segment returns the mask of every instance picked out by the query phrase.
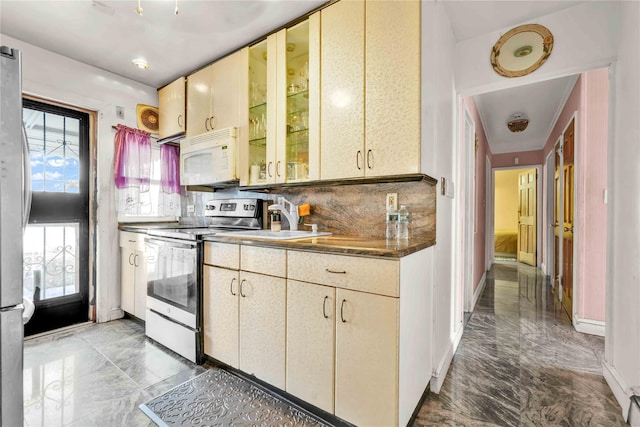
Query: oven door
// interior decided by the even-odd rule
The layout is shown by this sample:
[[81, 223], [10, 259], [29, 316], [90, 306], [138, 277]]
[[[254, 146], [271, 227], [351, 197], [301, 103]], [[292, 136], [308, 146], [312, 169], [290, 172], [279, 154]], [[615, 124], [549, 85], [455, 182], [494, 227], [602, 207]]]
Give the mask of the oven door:
[[147, 307], [153, 311], [170, 318], [192, 328], [196, 328], [196, 316], [198, 304], [198, 251], [196, 242], [182, 241], [173, 239], [155, 238], [145, 238], [147, 262]]

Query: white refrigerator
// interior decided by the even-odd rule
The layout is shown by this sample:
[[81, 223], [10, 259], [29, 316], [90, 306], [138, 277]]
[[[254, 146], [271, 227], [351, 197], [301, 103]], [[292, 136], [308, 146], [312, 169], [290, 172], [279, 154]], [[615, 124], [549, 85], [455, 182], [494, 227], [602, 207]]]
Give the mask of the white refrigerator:
[[0, 336], [0, 426], [23, 426], [23, 305], [23, 231], [28, 220], [30, 205], [30, 171], [28, 147], [22, 117], [21, 54], [18, 50], [2, 46], [0, 50], [1, 63], [0, 74], [0, 132]]

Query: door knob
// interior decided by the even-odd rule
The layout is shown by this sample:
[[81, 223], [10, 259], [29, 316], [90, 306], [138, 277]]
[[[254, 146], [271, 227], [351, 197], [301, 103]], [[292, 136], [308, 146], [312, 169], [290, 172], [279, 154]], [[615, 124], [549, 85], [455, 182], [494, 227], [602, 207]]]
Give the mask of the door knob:
[[573, 227], [563, 227], [563, 228], [565, 232], [569, 232], [573, 233]]

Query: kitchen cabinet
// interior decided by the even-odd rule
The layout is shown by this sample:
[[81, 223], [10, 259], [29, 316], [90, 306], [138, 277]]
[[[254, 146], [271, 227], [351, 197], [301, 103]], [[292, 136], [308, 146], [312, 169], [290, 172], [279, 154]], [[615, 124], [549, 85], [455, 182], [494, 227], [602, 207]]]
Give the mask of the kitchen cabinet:
[[320, 14], [316, 13], [304, 21], [290, 28], [283, 29], [250, 48], [249, 59], [249, 141], [245, 149], [244, 176], [240, 177], [242, 185], [257, 185], [314, 180], [319, 179], [320, 137], [319, 77], [320, 51], [319, 39], [320, 33]]
[[159, 108], [159, 140], [184, 135], [186, 130], [186, 77], [181, 77], [158, 90]]
[[321, 179], [333, 179], [415, 173], [420, 172], [420, 33], [420, 2], [394, 1], [341, 1], [322, 10], [321, 99], [322, 112], [321, 133]]
[[336, 289], [335, 415], [357, 425], [395, 425], [398, 421], [398, 318], [399, 299], [355, 291]]
[[248, 62], [248, 47], [226, 57], [188, 76], [187, 85], [187, 137], [193, 137], [217, 129], [222, 129], [230, 127], [238, 127], [246, 131], [247, 100]]
[[121, 309], [126, 312], [145, 321], [147, 287], [146, 266], [146, 262], [144, 246], [144, 240], [145, 234], [120, 231], [119, 236], [119, 243], [121, 255], [120, 271], [121, 301]]
[[[336, 326], [335, 321], [335, 287], [324, 286], [288, 279], [287, 284], [286, 382], [286, 391], [330, 413], [334, 413], [334, 369], [335, 359], [334, 355]], [[310, 368], [310, 360], [313, 364]]]
[[285, 388], [285, 356], [286, 278], [271, 275], [277, 274], [286, 275], [286, 250], [206, 242], [205, 247], [203, 321], [205, 354], [248, 373], [281, 389]]

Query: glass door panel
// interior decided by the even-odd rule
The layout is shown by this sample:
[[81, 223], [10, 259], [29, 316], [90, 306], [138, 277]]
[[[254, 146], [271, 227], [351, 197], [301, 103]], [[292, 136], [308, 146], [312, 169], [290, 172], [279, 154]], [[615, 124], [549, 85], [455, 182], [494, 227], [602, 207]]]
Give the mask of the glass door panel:
[[292, 182], [308, 180], [309, 176], [309, 22], [305, 21], [287, 30], [286, 37], [286, 71], [287, 77], [286, 104], [287, 124], [286, 147], [286, 182]]
[[249, 185], [254, 185], [266, 182], [267, 144], [267, 62], [267, 40], [255, 45], [250, 47], [249, 52], [249, 160], [250, 169], [249, 180]]

